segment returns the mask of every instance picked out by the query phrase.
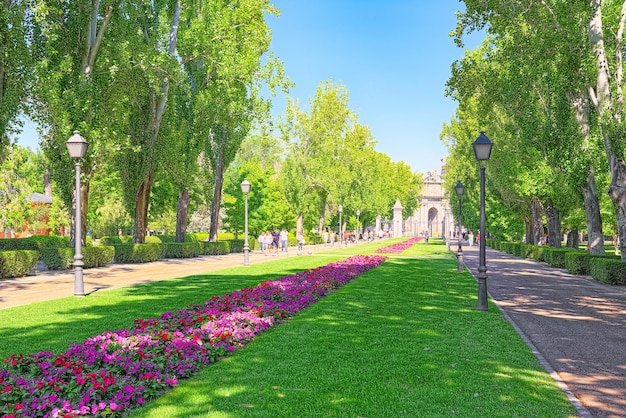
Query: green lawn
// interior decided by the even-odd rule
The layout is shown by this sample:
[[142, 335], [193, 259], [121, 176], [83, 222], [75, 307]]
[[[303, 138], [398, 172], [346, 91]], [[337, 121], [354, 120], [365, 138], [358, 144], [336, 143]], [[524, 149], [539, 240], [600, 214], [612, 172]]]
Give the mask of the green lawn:
[[[470, 274], [456, 272], [456, 260], [441, 243], [431, 240], [429, 246], [421, 243], [385, 263], [286, 322], [261, 335], [254, 341], [140, 410], [135, 411], [132, 417], [444, 417], [576, 417], [575, 410], [493, 303], [487, 313], [475, 310], [477, 284]], [[122, 328], [138, 317], [147, 317], [262, 281], [333, 261], [340, 255], [373, 253], [374, 249], [399, 240], [354, 245], [323, 254], [273, 260], [266, 263], [108, 292], [82, 299], [70, 298], [0, 311], [0, 355], [39, 350], [62, 351], [70, 340], [80, 340], [107, 329]]]

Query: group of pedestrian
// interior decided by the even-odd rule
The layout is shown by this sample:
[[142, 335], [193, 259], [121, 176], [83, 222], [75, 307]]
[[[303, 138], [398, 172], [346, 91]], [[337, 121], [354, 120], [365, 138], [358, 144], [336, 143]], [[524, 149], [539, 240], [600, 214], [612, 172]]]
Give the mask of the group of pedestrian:
[[279, 252], [279, 247], [281, 252], [287, 253], [289, 244], [288, 241], [288, 232], [286, 228], [284, 228], [280, 231], [274, 227], [272, 231], [268, 230], [264, 232], [262, 231], [258, 237], [258, 242], [262, 253], [267, 256], [270, 255], [276, 256]]

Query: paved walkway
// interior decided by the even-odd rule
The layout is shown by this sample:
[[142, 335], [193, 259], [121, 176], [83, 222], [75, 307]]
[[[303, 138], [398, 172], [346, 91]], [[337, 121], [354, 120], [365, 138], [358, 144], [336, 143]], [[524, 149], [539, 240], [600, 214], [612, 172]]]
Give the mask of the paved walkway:
[[[582, 417], [626, 417], [626, 287], [603, 285], [588, 277], [567, 274], [566, 270], [552, 268], [547, 264], [523, 259], [487, 248], [487, 281], [489, 294], [531, 347], [547, 369], [557, 381], [561, 380], [575, 397], [572, 401], [577, 406]], [[464, 247], [464, 262], [473, 274], [477, 276], [478, 250], [476, 246], [471, 249]]]
[[[84, 292], [88, 294], [99, 290], [130, 286], [141, 283], [167, 279], [173, 277], [181, 277], [213, 271], [230, 267], [243, 266], [244, 260], [242, 253], [217, 256], [205, 256], [189, 259], [172, 259], [140, 264], [115, 264], [98, 268], [87, 269], [83, 271]], [[40, 271], [35, 275], [12, 279], [6, 279], [0, 280], [0, 309], [59, 298], [73, 296], [74, 288], [74, 274], [72, 269], [68, 271]], [[255, 250], [248, 255], [250, 264], [268, 261], [283, 257], [297, 256], [297, 247], [290, 247], [288, 252], [279, 252], [277, 256], [267, 256]], [[331, 248], [320, 245], [307, 245], [304, 250], [305, 254]]]

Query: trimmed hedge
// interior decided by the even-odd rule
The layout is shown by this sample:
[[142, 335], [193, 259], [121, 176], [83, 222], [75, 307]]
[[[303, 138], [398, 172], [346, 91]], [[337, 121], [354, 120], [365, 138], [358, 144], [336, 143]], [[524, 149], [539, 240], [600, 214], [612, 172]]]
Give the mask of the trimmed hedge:
[[84, 268], [91, 268], [102, 267], [111, 264], [114, 258], [115, 250], [113, 246], [104, 246], [100, 246], [90, 247], [83, 247], [82, 250], [83, 256]]
[[48, 270], [65, 270], [69, 268], [73, 263], [74, 259], [74, 249], [70, 248], [42, 248], [40, 251], [40, 258], [46, 266]]
[[132, 244], [133, 238], [134, 237], [126, 235], [121, 237], [117, 236], [104, 236], [100, 238], [100, 245], [106, 246], [126, 244]]
[[589, 262], [589, 270], [593, 279], [607, 284], [616, 285], [626, 284], [626, 262], [612, 258], [604, 257], [590, 257]]
[[198, 242], [187, 242], [183, 243], [173, 242], [166, 242], [162, 244], [165, 248], [165, 258], [193, 258], [202, 255], [202, 248]]
[[0, 279], [5, 279], [11, 277], [21, 277], [25, 276], [36, 266], [39, 259], [39, 252], [34, 250], [16, 250], [14, 251], [0, 251]]
[[230, 253], [230, 246], [229, 242], [225, 241], [212, 242], [204, 241], [199, 242], [201, 249], [202, 255], [224, 255]]
[[544, 249], [544, 260], [553, 267], [558, 268], [566, 268], [565, 260], [565, 256], [567, 253], [576, 251], [570, 248], [548, 248], [550, 247]]
[[564, 254], [565, 267], [570, 274], [583, 275], [589, 275], [589, 264], [590, 254], [586, 251], [571, 251]]
[[520, 257], [525, 258], [532, 258], [532, 249], [534, 245], [532, 244], [521, 243], [520, 246]]
[[545, 261], [545, 250], [549, 247], [533, 245], [532, 248], [532, 258], [537, 261], [542, 262], [540, 261]]
[[4, 238], [0, 239], [0, 251], [30, 250], [38, 250], [39, 246], [36, 241], [33, 240], [29, 238]]
[[[66, 270], [73, 266], [75, 250], [72, 248], [44, 248], [40, 250], [40, 258], [49, 270]], [[100, 246], [92, 247], [83, 245], [82, 250], [84, 267], [85, 269], [105, 266], [109, 264], [113, 261], [115, 251], [113, 246]]]
[[115, 250], [115, 254], [114, 258], [115, 262], [120, 264], [133, 263], [131, 264], [152, 262], [157, 260], [163, 258], [165, 249], [163, 244], [149, 243], [144, 244], [128, 244], [114, 245]]

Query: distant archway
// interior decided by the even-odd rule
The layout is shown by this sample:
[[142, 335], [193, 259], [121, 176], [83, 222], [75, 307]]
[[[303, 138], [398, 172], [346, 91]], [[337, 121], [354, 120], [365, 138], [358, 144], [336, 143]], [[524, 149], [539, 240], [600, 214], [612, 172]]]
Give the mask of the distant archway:
[[434, 207], [429, 209], [428, 214], [428, 229], [429, 235], [433, 236], [433, 224], [438, 225], [438, 210]]

